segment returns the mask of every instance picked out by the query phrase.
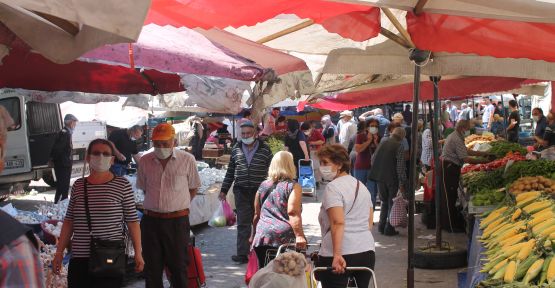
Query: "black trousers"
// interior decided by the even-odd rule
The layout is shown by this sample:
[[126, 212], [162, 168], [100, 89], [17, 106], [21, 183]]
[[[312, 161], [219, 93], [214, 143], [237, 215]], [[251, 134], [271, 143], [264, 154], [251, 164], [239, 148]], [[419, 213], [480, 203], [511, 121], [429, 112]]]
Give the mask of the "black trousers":
[[141, 232], [143, 252], [143, 257], [145, 261], [145, 267], [144, 271], [146, 288], [163, 288], [163, 270], [167, 267], [170, 273], [170, 281], [173, 288], [186, 288], [188, 279], [187, 272], [188, 258], [187, 251], [190, 235], [190, 225], [188, 216], [181, 217], [170, 219], [165, 219], [155, 218], [144, 215], [141, 222]]
[[57, 202], [68, 198], [68, 194], [70, 183], [71, 173], [72, 167], [56, 166], [55, 164], [54, 169], [56, 180], [56, 192], [54, 200], [54, 203], [59, 203]]
[[[317, 277], [322, 284], [322, 288], [343, 288], [347, 286], [350, 275], [354, 277], [358, 288], [367, 288], [372, 278], [370, 273], [366, 271], [347, 272], [343, 274], [335, 274], [329, 270], [324, 272], [318, 272]], [[373, 270], [375, 263], [375, 252], [370, 250], [365, 252], [347, 255], [343, 255], [348, 267], [367, 267]], [[332, 267], [333, 257], [324, 257], [320, 256], [318, 259], [317, 267]]]
[[449, 161], [442, 161], [442, 165], [443, 179], [445, 192], [442, 193], [441, 198], [441, 224], [443, 229], [453, 232], [455, 230], [459, 230], [464, 228], [464, 221], [456, 206], [456, 202], [458, 198], [458, 191], [461, 172], [462, 167]]
[[[258, 259], [259, 269], [261, 269], [266, 266], [266, 257], [268, 250], [274, 249], [278, 249], [276, 247], [268, 246], [257, 246], [259, 247], [254, 247], [254, 249], [256, 253]], [[272, 260], [276, 257], [272, 257], [268, 259], [268, 263], [271, 259]]]
[[250, 188], [240, 187], [235, 186], [233, 192], [234, 192], [237, 216], [237, 256], [247, 256], [250, 250], [249, 239], [251, 233], [252, 223], [254, 215], [254, 201], [255, 197], [258, 187], [254, 188]]
[[393, 226], [390, 225], [389, 220], [389, 215], [391, 208], [393, 204], [393, 198], [397, 195], [398, 189], [398, 185], [394, 185], [388, 184], [382, 182], [378, 182], [378, 192], [380, 196], [381, 202], [380, 214], [379, 225], [379, 230], [384, 229], [385, 232], [390, 232], [395, 230]]
[[69, 263], [68, 272], [68, 288], [117, 288], [122, 287], [123, 281], [123, 277], [115, 278], [102, 278], [90, 276], [88, 272], [89, 262], [89, 258], [72, 258]]

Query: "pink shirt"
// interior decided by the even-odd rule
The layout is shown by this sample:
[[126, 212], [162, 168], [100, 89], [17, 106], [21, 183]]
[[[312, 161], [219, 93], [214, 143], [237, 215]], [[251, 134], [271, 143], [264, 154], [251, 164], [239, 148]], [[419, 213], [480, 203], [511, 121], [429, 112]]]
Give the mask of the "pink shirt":
[[201, 185], [201, 181], [198, 173], [194, 156], [186, 152], [174, 148], [171, 158], [164, 169], [162, 165], [153, 152], [147, 154], [140, 158], [139, 164], [137, 182], [137, 188], [142, 189], [145, 193], [144, 208], [153, 211], [163, 213], [173, 212], [190, 208], [191, 197], [189, 191], [191, 189], [198, 189]]

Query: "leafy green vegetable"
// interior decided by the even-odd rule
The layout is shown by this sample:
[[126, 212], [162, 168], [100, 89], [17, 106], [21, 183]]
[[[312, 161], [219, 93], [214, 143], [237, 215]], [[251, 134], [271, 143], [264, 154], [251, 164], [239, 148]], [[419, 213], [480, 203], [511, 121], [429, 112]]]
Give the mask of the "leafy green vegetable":
[[508, 152], [517, 152], [521, 154], [522, 155], [526, 155], [527, 153], [526, 149], [519, 144], [505, 141], [496, 141], [488, 143], [493, 147], [488, 151], [493, 154], [498, 158], [502, 158], [506, 156]]
[[503, 191], [499, 191], [499, 189], [483, 189], [479, 191], [474, 195], [473, 194], [472, 203], [476, 206], [485, 206], [497, 204], [501, 202], [505, 199], [506, 195], [507, 194]]
[[463, 186], [467, 188], [467, 192], [473, 195], [482, 190], [491, 189], [498, 189], [504, 187], [503, 178], [503, 168], [502, 168], [491, 171], [482, 171], [470, 172], [462, 175]]
[[549, 160], [529, 160], [523, 161], [516, 162], [508, 168], [507, 172], [504, 176], [504, 183], [509, 184], [515, 181], [519, 178], [526, 176], [546, 176], [548, 177], [555, 173], [555, 161]]
[[273, 135], [267, 139], [267, 143], [269, 147], [271, 150], [272, 154], [276, 155], [275, 154], [280, 151], [283, 151], [285, 147], [284, 142], [281, 138], [283, 138]]

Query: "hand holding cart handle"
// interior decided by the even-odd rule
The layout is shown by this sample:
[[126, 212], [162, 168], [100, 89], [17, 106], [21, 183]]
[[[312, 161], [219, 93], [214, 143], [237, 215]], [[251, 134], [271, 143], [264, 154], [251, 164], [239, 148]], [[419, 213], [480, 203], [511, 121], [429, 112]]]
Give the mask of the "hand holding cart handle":
[[[377, 287], [377, 283], [375, 275], [375, 272], [371, 269], [367, 267], [346, 267], [345, 270], [347, 272], [364, 271], [368, 272], [372, 274], [372, 278], [373, 286], [368, 286], [376, 288]], [[311, 279], [313, 283], [317, 283], [317, 281], [314, 275], [318, 272], [322, 272], [326, 271], [331, 272], [333, 271], [333, 267], [315, 267], [311, 272]]]

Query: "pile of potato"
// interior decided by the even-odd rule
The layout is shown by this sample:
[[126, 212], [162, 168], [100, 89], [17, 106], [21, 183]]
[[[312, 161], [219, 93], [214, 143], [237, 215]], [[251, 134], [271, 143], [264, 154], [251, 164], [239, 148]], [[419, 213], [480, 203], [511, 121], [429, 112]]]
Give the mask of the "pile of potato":
[[305, 256], [303, 254], [295, 252], [287, 252], [280, 255], [274, 259], [273, 269], [275, 273], [284, 274], [295, 277], [304, 274], [307, 264]]
[[520, 194], [524, 192], [535, 191], [544, 191], [548, 193], [555, 193], [555, 180], [550, 179], [543, 176], [529, 176], [520, 178], [512, 183], [509, 190], [511, 194], [516, 195]]

